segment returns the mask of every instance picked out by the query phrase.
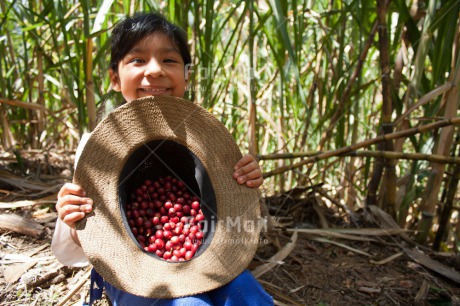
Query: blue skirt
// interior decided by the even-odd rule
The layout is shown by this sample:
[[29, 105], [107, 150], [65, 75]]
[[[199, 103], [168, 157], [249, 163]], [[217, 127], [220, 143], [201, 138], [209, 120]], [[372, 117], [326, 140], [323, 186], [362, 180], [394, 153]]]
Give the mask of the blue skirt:
[[248, 270], [243, 271], [239, 276], [227, 284], [211, 291], [191, 296], [171, 299], [156, 299], [137, 296], [118, 289], [102, 279], [102, 278], [93, 268], [91, 278], [90, 305], [96, 300], [102, 298], [102, 289], [105, 287], [107, 295], [114, 306], [207, 306], [211, 305], [220, 306], [255, 306], [274, 305], [273, 299], [263, 288]]

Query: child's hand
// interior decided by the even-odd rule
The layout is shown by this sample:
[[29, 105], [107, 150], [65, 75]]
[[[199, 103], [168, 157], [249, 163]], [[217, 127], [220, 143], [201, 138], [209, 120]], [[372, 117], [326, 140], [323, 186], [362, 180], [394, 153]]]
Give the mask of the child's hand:
[[263, 182], [262, 172], [258, 163], [251, 154], [247, 154], [239, 160], [235, 166], [235, 171], [233, 176], [239, 184], [244, 184], [251, 188], [257, 188], [261, 186]]
[[58, 213], [59, 218], [71, 228], [75, 228], [75, 223], [80, 220], [84, 218], [85, 214], [91, 212], [93, 203], [92, 199], [85, 197], [86, 193], [81, 187], [75, 184], [71, 183], [65, 183], [62, 187], [58, 193], [58, 200], [56, 204], [56, 209]]

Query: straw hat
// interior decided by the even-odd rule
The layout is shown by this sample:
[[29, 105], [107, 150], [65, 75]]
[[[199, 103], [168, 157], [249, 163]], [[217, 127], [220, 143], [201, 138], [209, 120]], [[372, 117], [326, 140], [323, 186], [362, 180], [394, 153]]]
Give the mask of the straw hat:
[[[114, 286], [135, 295], [154, 298], [171, 298], [197, 294], [217, 288], [231, 281], [245, 269], [253, 258], [258, 244], [260, 213], [260, 195], [258, 190], [239, 185], [233, 177], [234, 166], [242, 155], [228, 130], [215, 118], [203, 108], [189, 101], [173, 97], [148, 97], [129, 102], [110, 113], [93, 131], [79, 159], [73, 182], [83, 187], [94, 202], [93, 211], [77, 225], [77, 233], [82, 246], [90, 262], [101, 276]], [[129, 228], [124, 211], [129, 190], [145, 178], [164, 175], [168, 173], [180, 177], [201, 199], [201, 204], [209, 226], [203, 244], [196, 255], [191, 260], [180, 262], [168, 262], [142, 249]]]

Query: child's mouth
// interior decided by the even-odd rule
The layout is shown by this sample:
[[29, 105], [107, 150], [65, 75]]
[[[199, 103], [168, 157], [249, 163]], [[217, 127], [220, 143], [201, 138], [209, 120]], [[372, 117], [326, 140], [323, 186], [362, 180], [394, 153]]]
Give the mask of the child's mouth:
[[142, 88], [139, 90], [147, 94], [152, 95], [158, 95], [162, 94], [167, 93], [168, 89], [169, 88]]

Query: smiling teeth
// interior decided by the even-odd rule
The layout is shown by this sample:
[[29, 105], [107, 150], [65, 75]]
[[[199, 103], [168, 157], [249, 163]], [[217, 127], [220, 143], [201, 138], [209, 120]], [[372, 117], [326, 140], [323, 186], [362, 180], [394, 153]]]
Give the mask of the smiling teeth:
[[166, 88], [160, 88], [162, 89], [154, 88], [143, 88], [142, 90], [146, 92], [162, 92], [166, 90]]

